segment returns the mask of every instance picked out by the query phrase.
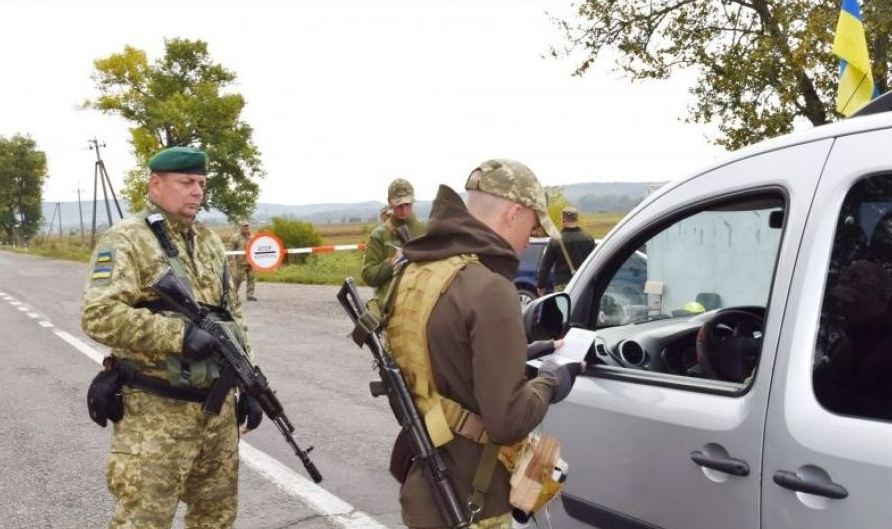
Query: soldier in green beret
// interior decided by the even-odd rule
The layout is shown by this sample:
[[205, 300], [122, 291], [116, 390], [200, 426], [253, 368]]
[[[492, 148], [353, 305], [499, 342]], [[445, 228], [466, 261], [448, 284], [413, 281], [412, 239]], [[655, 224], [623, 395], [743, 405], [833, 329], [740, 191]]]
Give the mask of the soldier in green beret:
[[122, 389], [124, 415], [115, 424], [106, 474], [108, 487], [114, 497], [115, 509], [109, 528], [170, 528], [179, 502], [186, 503], [185, 528], [231, 528], [236, 517], [238, 468], [238, 417], [254, 429], [263, 415], [258, 404], [243, 396], [237, 400], [234, 390], [228, 395], [219, 416], [204, 413], [201, 405], [218, 373], [219, 342], [213, 336], [185, 320], [163, 303], [149, 287], [160, 274], [169, 269], [190, 288], [198, 302], [227, 311], [232, 315], [231, 329], [250, 354], [242, 309], [227, 277], [225, 247], [217, 234], [195, 220], [202, 203], [207, 175], [207, 155], [193, 147], [175, 147], [163, 150], [150, 159], [146, 211], [115, 224], [101, 237], [93, 254], [83, 298], [81, 319], [84, 331], [95, 340], [111, 348], [116, 364], [136, 372]]
[[366, 284], [375, 288], [375, 297], [382, 297], [389, 287], [395, 266], [402, 257], [401, 247], [408, 241], [423, 234], [425, 230], [424, 224], [418, 221], [413, 211], [414, 199], [414, 190], [412, 184], [403, 178], [396, 178], [388, 187], [388, 205], [391, 212], [389, 218], [374, 229], [368, 239], [361, 271], [361, 277]]

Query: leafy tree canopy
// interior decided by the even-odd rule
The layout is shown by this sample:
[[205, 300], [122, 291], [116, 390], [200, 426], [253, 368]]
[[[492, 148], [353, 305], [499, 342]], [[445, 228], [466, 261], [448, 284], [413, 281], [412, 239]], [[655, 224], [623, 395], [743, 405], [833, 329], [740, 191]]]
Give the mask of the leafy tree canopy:
[[28, 136], [16, 135], [11, 138], [0, 137], [0, 227], [6, 241], [28, 240], [38, 232], [42, 218], [42, 187], [47, 175], [47, 163], [45, 153], [37, 149], [37, 144]]
[[[571, 21], [557, 20], [566, 37], [565, 46], [551, 51], [554, 56], [584, 54], [575, 74], [584, 75], [602, 51], [609, 50], [619, 54], [617, 66], [633, 79], [665, 79], [680, 68], [698, 71], [697, 83], [689, 90], [696, 98], [687, 115], [687, 121], [718, 124], [720, 133], [717, 144], [733, 149], [791, 131], [795, 121], [804, 119], [816, 126], [840, 117], [834, 112], [839, 62], [831, 50], [841, 3], [836, 0], [587, 0], [577, 7], [578, 18]], [[863, 0], [864, 22], [877, 86], [882, 93], [889, 87], [889, 68], [892, 52], [889, 48], [889, 36], [892, 29], [892, 3], [884, 0]]]
[[259, 150], [252, 141], [253, 128], [239, 118], [246, 102], [238, 93], [221, 93], [223, 89], [236, 80], [236, 75], [210, 59], [206, 42], [181, 39], [165, 40], [165, 55], [150, 65], [143, 50], [125, 46], [124, 52], [95, 60], [93, 77], [100, 96], [84, 103], [85, 108], [94, 108], [106, 113], [117, 114], [132, 123], [130, 140], [141, 168], [131, 170], [126, 177], [123, 194], [137, 210], [142, 207], [147, 190], [145, 165], [151, 156], [163, 148], [175, 146], [194, 146], [204, 149], [209, 157], [209, 173], [204, 208], [216, 207], [232, 221], [250, 216], [256, 205], [259, 187], [253, 179], [263, 176]]

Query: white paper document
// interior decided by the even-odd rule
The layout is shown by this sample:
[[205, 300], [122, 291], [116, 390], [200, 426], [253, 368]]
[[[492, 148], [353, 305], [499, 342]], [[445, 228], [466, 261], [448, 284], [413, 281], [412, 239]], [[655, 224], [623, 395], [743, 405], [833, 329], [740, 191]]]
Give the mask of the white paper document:
[[564, 337], [564, 344], [553, 353], [542, 358], [543, 359], [552, 359], [561, 364], [576, 362], [582, 362], [589, 350], [595, 338], [595, 331], [587, 329], [574, 327], [570, 329]]

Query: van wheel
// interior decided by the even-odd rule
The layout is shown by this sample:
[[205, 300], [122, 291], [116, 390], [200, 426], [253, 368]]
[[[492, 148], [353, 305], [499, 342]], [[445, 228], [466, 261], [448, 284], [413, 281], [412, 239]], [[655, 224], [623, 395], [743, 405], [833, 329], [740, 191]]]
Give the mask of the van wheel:
[[529, 290], [518, 288], [518, 296], [521, 307], [525, 307], [527, 305], [532, 301], [537, 298], [536, 294]]

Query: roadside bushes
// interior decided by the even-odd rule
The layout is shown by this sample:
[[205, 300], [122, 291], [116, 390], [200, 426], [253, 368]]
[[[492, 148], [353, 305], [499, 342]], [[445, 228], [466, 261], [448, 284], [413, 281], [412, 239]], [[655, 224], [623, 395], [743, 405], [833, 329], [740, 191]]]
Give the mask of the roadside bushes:
[[[312, 223], [280, 217], [273, 217], [270, 229], [284, 244], [288, 248], [294, 248], [318, 246], [322, 244], [322, 237]], [[286, 263], [303, 263], [306, 259], [306, 255], [286, 255]]]

